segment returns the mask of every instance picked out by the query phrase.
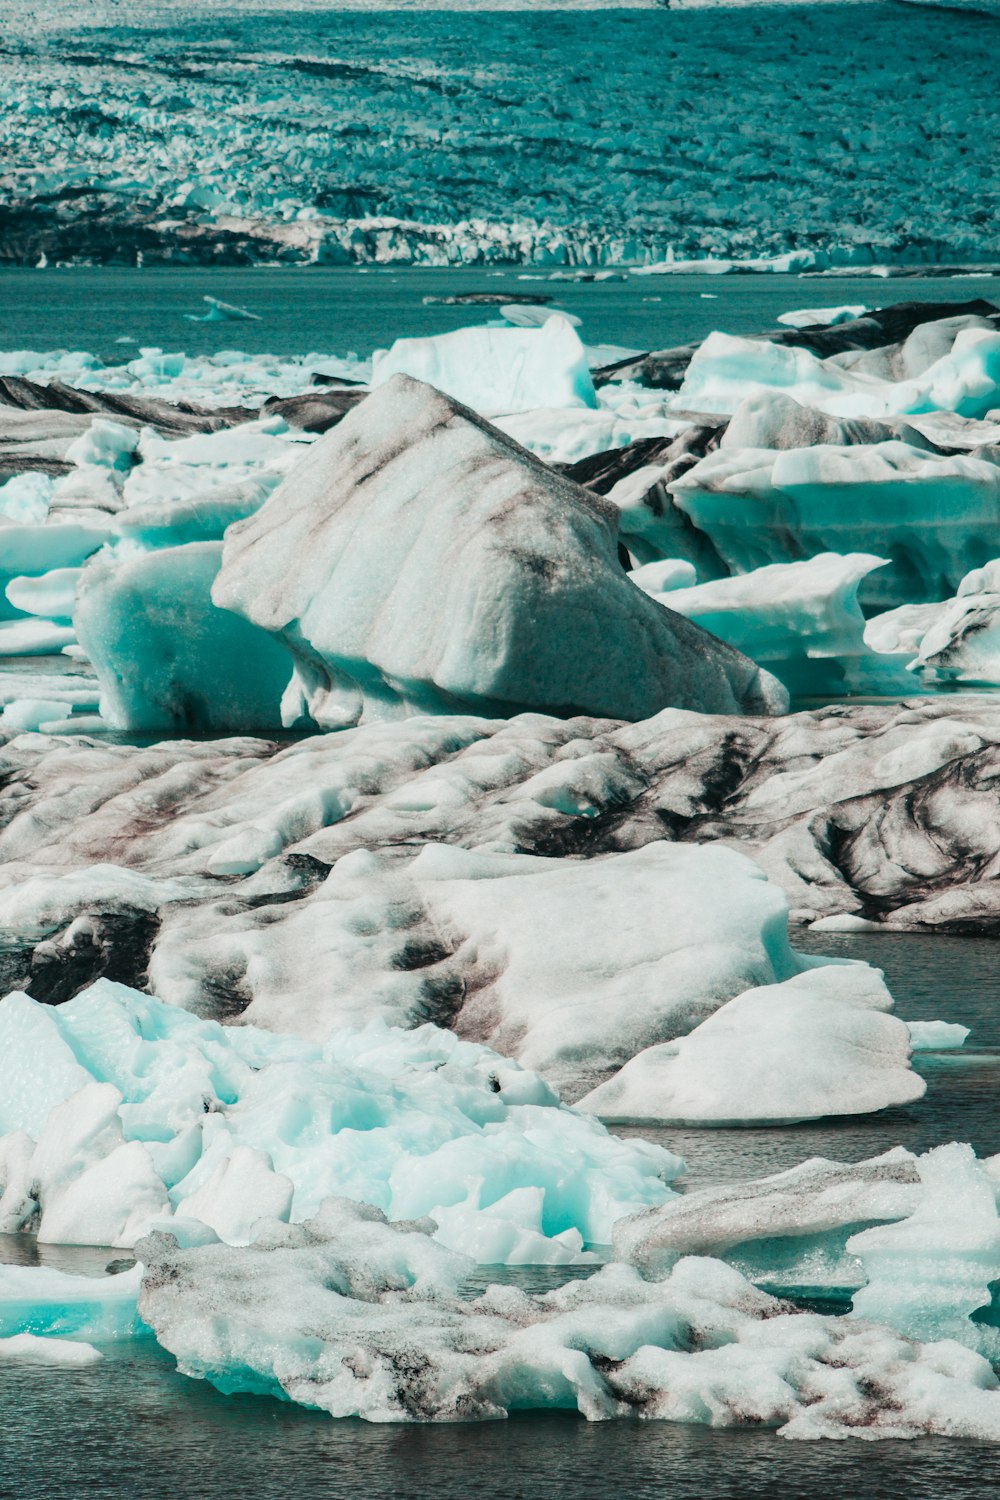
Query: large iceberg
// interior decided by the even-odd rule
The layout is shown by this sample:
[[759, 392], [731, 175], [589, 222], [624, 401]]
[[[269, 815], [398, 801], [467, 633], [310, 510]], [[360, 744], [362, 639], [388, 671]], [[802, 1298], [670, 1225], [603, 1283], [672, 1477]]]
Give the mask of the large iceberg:
[[462, 709], [498, 714], [521, 708], [641, 718], [668, 704], [705, 710], [766, 712], [784, 706], [783, 689], [744, 658], [656, 604], [630, 583], [617, 559], [614, 511], [597, 497], [559, 477], [472, 413], [431, 388], [400, 374], [383, 386], [315, 446], [258, 512], [228, 530], [213, 599], [283, 639], [296, 658], [300, 693], [286, 697], [286, 718], [307, 716], [325, 728], [341, 728], [366, 719]]

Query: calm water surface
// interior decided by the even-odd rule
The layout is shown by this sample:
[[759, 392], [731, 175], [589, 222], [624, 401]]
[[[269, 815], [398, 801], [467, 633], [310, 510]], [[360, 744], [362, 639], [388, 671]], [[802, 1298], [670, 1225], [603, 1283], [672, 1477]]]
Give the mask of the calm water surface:
[[[774, 324], [779, 313], [793, 309], [854, 304], [883, 306], [905, 301], [962, 301], [980, 298], [1000, 304], [1000, 279], [989, 277], [881, 279], [771, 275], [640, 277], [593, 283], [554, 281], [520, 267], [502, 271], [466, 268], [364, 269], [327, 267], [130, 269], [113, 268], [35, 269], [0, 268], [0, 349], [52, 350], [69, 346], [121, 364], [147, 345], [194, 354], [212, 354], [223, 348], [291, 355], [317, 351], [330, 354], [367, 353], [399, 337], [440, 333], [496, 317], [496, 308], [425, 304], [422, 298], [478, 291], [550, 295], [553, 303], [583, 318], [581, 336], [589, 343], [612, 343], [646, 351], [704, 337], [715, 328], [738, 334], [760, 331]], [[203, 313], [205, 294], [256, 312], [262, 321], [191, 323], [183, 315]], [[117, 343], [120, 338], [133, 338], [134, 346]]]

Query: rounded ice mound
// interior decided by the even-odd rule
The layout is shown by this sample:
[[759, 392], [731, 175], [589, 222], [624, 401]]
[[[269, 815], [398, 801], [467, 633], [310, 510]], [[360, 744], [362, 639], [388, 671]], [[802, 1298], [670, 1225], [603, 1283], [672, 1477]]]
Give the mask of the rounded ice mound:
[[296, 658], [304, 705], [314, 722], [328, 729], [417, 712], [471, 711], [506, 715], [518, 709], [642, 719], [669, 705], [709, 712], [771, 712], [787, 706], [784, 689], [747, 659], [647, 597], [629, 581], [617, 558], [617, 511], [605, 501], [549, 469], [468, 409], [429, 386], [401, 375], [384, 384], [316, 444], [255, 515], [228, 530], [212, 599], [282, 638]]
[[684, 1038], [637, 1053], [614, 1077], [581, 1099], [578, 1106], [609, 1120], [671, 1120], [714, 1125], [784, 1123], [835, 1115], [865, 1113], [921, 1098], [927, 1085], [910, 1067], [910, 1037], [906, 1023], [886, 1013], [893, 1003], [879, 972], [864, 965], [830, 963], [807, 971], [781, 984], [756, 988], [734, 998]]

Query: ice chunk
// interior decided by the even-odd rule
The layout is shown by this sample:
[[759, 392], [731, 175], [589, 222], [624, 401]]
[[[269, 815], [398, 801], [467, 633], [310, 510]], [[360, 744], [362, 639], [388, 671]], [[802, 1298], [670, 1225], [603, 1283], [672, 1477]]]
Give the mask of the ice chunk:
[[661, 597], [668, 607], [737, 648], [780, 679], [795, 694], [852, 690], [906, 691], [906, 680], [896, 662], [885, 661], [866, 643], [864, 618], [857, 597], [859, 584], [875, 569], [887, 566], [887, 560], [868, 554], [820, 554], [806, 561], [765, 566], [743, 575], [687, 586], [678, 583], [673, 572], [680, 564], [654, 563], [633, 571], [631, 579], [653, 597]]
[[962, 685], [1000, 686], [1000, 565], [992, 561], [963, 577], [955, 597], [938, 604], [904, 606], [875, 617], [866, 628], [866, 640], [877, 650], [899, 654], [907, 648], [916, 653], [906, 666], [927, 687]]
[[133, 456], [139, 444], [139, 434], [135, 428], [101, 418], [95, 418], [86, 432], [72, 442], [66, 450], [66, 460], [71, 464], [83, 466], [91, 465], [103, 468], [127, 472], [133, 463]]
[[1000, 1356], [1000, 1324], [991, 1304], [992, 1287], [1000, 1280], [1000, 1226], [994, 1181], [968, 1145], [952, 1143], [930, 1151], [917, 1161], [923, 1192], [915, 1212], [901, 1223], [865, 1230], [848, 1241], [848, 1250], [861, 1258], [868, 1282], [853, 1298], [854, 1315], [884, 1323], [911, 1338], [927, 1340], [950, 1339], [996, 1357]]
[[861, 317], [869, 309], [863, 304], [853, 304], [818, 308], [793, 310], [778, 315], [777, 323], [794, 328], [801, 328], [821, 325], [828, 326], [835, 326], [840, 323]]
[[224, 321], [260, 321], [262, 316], [242, 307], [222, 301], [210, 295], [205, 295], [202, 300], [209, 306], [204, 314], [183, 314], [186, 320], [197, 323]]
[[[737, 1261], [744, 1274], [800, 1290], [819, 1281], [825, 1291], [838, 1281], [853, 1291], [863, 1279], [858, 1261], [846, 1252], [846, 1240], [859, 1224], [906, 1219], [917, 1207], [921, 1192], [915, 1157], [900, 1146], [883, 1155], [854, 1165], [814, 1157], [783, 1172], [730, 1185], [693, 1189], [665, 1204], [619, 1221], [614, 1234], [615, 1257], [636, 1264], [644, 1273], [659, 1276], [684, 1255], [709, 1255]], [[831, 1240], [836, 1232], [837, 1246], [833, 1258]]]
[[0, 714], [0, 734], [8, 736], [41, 729], [50, 722], [65, 719], [68, 706], [64, 700], [23, 698], [5, 706]]
[[742, 657], [655, 604], [630, 583], [617, 560], [614, 514], [600, 498], [555, 475], [469, 412], [428, 387], [401, 376], [379, 389], [320, 441], [255, 516], [230, 528], [212, 598], [284, 639], [296, 657], [298, 674], [312, 719], [334, 729], [372, 718], [465, 708], [495, 713], [523, 707], [639, 718], [669, 703], [706, 710], [764, 711], [784, 705], [784, 691]]
[[10, 477], [0, 485], [0, 519], [29, 524], [43, 524], [47, 517], [53, 486], [52, 476], [36, 471], [30, 471]]
[[876, 1110], [922, 1097], [927, 1085], [909, 1066], [910, 1044], [906, 1023], [886, 1014], [893, 1002], [878, 971], [854, 965], [823, 965], [778, 985], [752, 989], [725, 1004], [685, 1038], [641, 1051], [613, 1078], [580, 1100], [578, 1107], [610, 1120], [674, 1120], [706, 1124], [776, 1123]]
[[76, 639], [73, 629], [68, 625], [44, 619], [33, 618], [0, 621], [0, 656], [35, 656], [59, 653], [65, 646], [73, 644]]
[[26, 1334], [48, 1339], [66, 1338], [100, 1344], [131, 1338], [144, 1331], [137, 1312], [137, 1302], [143, 1267], [139, 1264], [117, 1275], [91, 1276], [73, 1275], [46, 1267], [0, 1264], [0, 1339]]
[[[442, 1213], [441, 1238], [487, 1256], [553, 1263], [587, 1260], [584, 1245], [607, 1245], [616, 1218], [669, 1196], [668, 1182], [684, 1165], [662, 1147], [614, 1139], [597, 1123], [562, 1106], [541, 1079], [496, 1054], [429, 1025], [405, 1034], [379, 1025], [332, 1037], [323, 1048], [245, 1025], [227, 1029], [103, 979], [56, 1009], [15, 996], [0, 1003], [0, 1096], [8, 1108], [0, 1144], [0, 1232], [31, 1228], [40, 1216], [40, 1239], [131, 1246], [137, 1237], [177, 1213], [185, 1238], [194, 1219], [227, 1240], [246, 1241], [259, 1219], [306, 1218], [330, 1192], [376, 1204], [397, 1219]], [[47, 1085], [26, 1096], [15, 1085], [29, 1070]], [[58, 1067], [68, 1054], [78, 1059], [79, 1075]], [[25, 1011], [38, 1017], [34, 1030], [22, 1023]]]
[[673, 405], [686, 412], [731, 413], [754, 389], [773, 389], [786, 392], [802, 403], [834, 415], [880, 417], [943, 410], [978, 419], [1000, 403], [1000, 334], [990, 328], [961, 328], [948, 352], [913, 377], [898, 382], [849, 368], [832, 359], [820, 360], [810, 350], [713, 332], [696, 351]]
[[99, 1363], [103, 1357], [91, 1344], [73, 1340], [38, 1336], [30, 1333], [23, 1333], [7, 1337], [0, 1337], [0, 1363], [12, 1363], [80, 1368]]
[[572, 324], [559, 315], [551, 315], [540, 329], [473, 327], [431, 337], [398, 339], [388, 351], [375, 358], [372, 389], [385, 385], [393, 376], [402, 374], [424, 382], [485, 416], [530, 411], [540, 407], [594, 407], [598, 405], [584, 347]]
[[206, 542], [183, 545], [129, 558], [101, 557], [81, 573], [74, 612], [74, 626], [101, 683], [101, 713], [113, 726], [133, 729], [267, 730], [280, 724], [280, 700], [291, 670], [291, 658], [279, 642], [236, 614], [214, 607], [210, 591], [221, 560], [221, 543]]
[[897, 440], [867, 445], [820, 445], [779, 451], [719, 448], [670, 483], [674, 503], [710, 542], [730, 573], [745, 573], [765, 564], [790, 561], [824, 552], [850, 553], [867, 551], [875, 542], [879, 555], [892, 557], [892, 564], [869, 575], [860, 594], [863, 605], [885, 607], [940, 598], [972, 568], [983, 565], [993, 553], [1000, 516], [1000, 467], [986, 458], [962, 454], [939, 455]]
[[421, 1224], [389, 1226], [377, 1216], [331, 1200], [309, 1224], [261, 1226], [255, 1244], [239, 1250], [217, 1244], [184, 1250], [166, 1233], [150, 1236], [138, 1247], [146, 1265], [139, 1310], [186, 1375], [207, 1379], [221, 1391], [279, 1395], [338, 1417], [359, 1416], [372, 1421], [421, 1421], [490, 1418], [530, 1409], [573, 1409], [590, 1419], [633, 1416], [710, 1424], [772, 1426], [788, 1437], [846, 1436], [901, 1437], [941, 1433], [1000, 1438], [1000, 1390], [988, 1362], [954, 1343], [920, 1345], [873, 1325], [799, 1312], [757, 1290], [732, 1268], [712, 1259], [683, 1258], [662, 1281], [646, 1281], [632, 1268], [616, 1264], [540, 1297], [497, 1285], [473, 1301], [455, 1294], [470, 1262], [430, 1243]]
[[911, 1046], [914, 1051], [935, 1050], [955, 1050], [963, 1046], [970, 1033], [970, 1028], [960, 1024], [938, 1021], [911, 1021], [906, 1023], [910, 1032]]
[[582, 318], [563, 309], [528, 304], [506, 303], [499, 306], [499, 314], [507, 323], [520, 328], [543, 328], [550, 318], [556, 316], [574, 328], [582, 327]]
[[69, 621], [72, 617], [76, 586], [80, 573], [79, 567], [52, 569], [36, 577], [14, 577], [6, 586], [7, 599], [19, 610], [56, 621]]
[[264, 1153], [247, 1146], [236, 1146], [197, 1191], [178, 1200], [177, 1215], [201, 1221], [217, 1232], [220, 1238], [231, 1244], [244, 1244], [250, 1241], [254, 1224], [261, 1219], [289, 1220], [295, 1186], [288, 1177], [274, 1171], [270, 1158]]

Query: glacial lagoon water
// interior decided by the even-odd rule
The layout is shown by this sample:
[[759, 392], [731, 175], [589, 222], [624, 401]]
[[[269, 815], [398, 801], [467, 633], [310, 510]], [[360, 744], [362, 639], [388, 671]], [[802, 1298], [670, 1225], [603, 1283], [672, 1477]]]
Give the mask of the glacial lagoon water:
[[[497, 309], [423, 300], [474, 292], [541, 295], [582, 319], [583, 340], [647, 350], [703, 338], [715, 328], [743, 335], [769, 328], [781, 312], [803, 308], [859, 304], [875, 307], [910, 301], [1000, 300], [1000, 278], [985, 275], [885, 278], [775, 275], [641, 276], [618, 273], [623, 279], [592, 282], [549, 280], [546, 272], [523, 269], [286, 267], [194, 268], [74, 267], [0, 270], [0, 350], [82, 350], [119, 365], [147, 346], [196, 355], [227, 349], [283, 355], [369, 353], [398, 337], [423, 336], [487, 321]], [[205, 313], [208, 295], [254, 312], [260, 320], [196, 323], [187, 319]]]
[[[885, 1500], [988, 1496], [1000, 1481], [1000, 1450], [987, 1444], [940, 1440], [791, 1443], [763, 1430], [710, 1428], [631, 1421], [590, 1424], [571, 1414], [522, 1415], [507, 1422], [412, 1427], [339, 1421], [264, 1397], [223, 1397], [204, 1383], [176, 1376], [173, 1360], [151, 1340], [108, 1350], [101, 1366], [76, 1372], [0, 1365], [0, 1497], [4, 1500], [187, 1500], [208, 1495], [251, 1496], [255, 1500], [609, 1500], [814, 1500]], [[981, 1154], [1000, 1152], [1000, 948], [989, 939], [888, 934], [832, 934], [795, 931], [792, 941], [810, 951], [864, 959], [884, 967], [900, 1014], [909, 1019], [957, 1019], [973, 1029], [960, 1054], [924, 1054], [920, 1064], [930, 1086], [923, 1102], [853, 1122], [835, 1121], [775, 1130], [663, 1130], [659, 1135], [687, 1158], [692, 1183], [731, 1181], [779, 1169], [815, 1154], [856, 1160], [901, 1143], [917, 1150], [950, 1139], [971, 1140]], [[40, 1248], [24, 1237], [0, 1237], [0, 1260], [41, 1261], [83, 1274], [99, 1274], [112, 1252]], [[502, 1275], [534, 1287], [553, 1273], [504, 1271]]]

